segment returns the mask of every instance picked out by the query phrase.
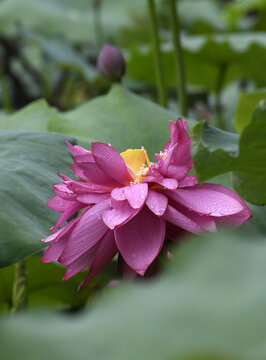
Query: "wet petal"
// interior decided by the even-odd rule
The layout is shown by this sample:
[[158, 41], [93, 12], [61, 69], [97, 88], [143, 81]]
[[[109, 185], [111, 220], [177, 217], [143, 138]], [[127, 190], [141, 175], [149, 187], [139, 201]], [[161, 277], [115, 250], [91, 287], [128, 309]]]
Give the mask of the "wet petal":
[[170, 178], [165, 178], [158, 176], [148, 176], [144, 178], [143, 183], [148, 183], [153, 182], [163, 186], [164, 187], [170, 190], [176, 189], [178, 186], [178, 182], [176, 179]]
[[215, 219], [217, 218], [211, 217], [213, 216], [199, 214], [193, 211], [192, 211], [178, 203], [173, 201], [169, 198], [171, 206], [175, 208], [178, 211], [197, 224], [200, 228], [202, 230], [213, 232], [217, 231], [216, 230], [216, 226]]
[[158, 216], [162, 216], [164, 213], [166, 209], [168, 202], [168, 200], [166, 196], [161, 193], [151, 190], [149, 190], [147, 199], [146, 200], [146, 204], [154, 214]]
[[248, 208], [244, 208], [242, 211], [236, 214], [222, 217], [217, 218], [216, 223], [217, 221], [217, 225], [226, 225], [235, 227], [239, 227], [241, 225], [253, 216]]
[[237, 197], [233, 196], [228, 192], [224, 192], [224, 186], [205, 183], [201, 185], [197, 185], [184, 189], [177, 189], [171, 192], [167, 192], [168, 195], [181, 204], [189, 209], [194, 211], [200, 214], [208, 215], [220, 217], [221, 216], [232, 215], [237, 213], [243, 210], [243, 206], [242, 202], [239, 197], [235, 194]]
[[161, 184], [164, 187], [168, 189], [176, 189], [178, 187], [178, 183], [176, 179], [168, 178], [166, 178], [161, 181], [157, 183]]
[[115, 200], [119, 201], [126, 200], [126, 196], [124, 192], [124, 187], [120, 188], [117, 188], [113, 189], [111, 193], [111, 197]]
[[77, 200], [85, 204], [95, 204], [101, 202], [110, 198], [110, 193], [106, 194], [96, 193], [91, 193], [89, 194], [82, 194], [77, 196]]
[[190, 167], [188, 166], [182, 165], [184, 166], [169, 165], [168, 170], [167, 168], [166, 175], [167, 177], [176, 179], [179, 181], [183, 179], [189, 171], [190, 169]]
[[108, 264], [114, 257], [118, 251], [115, 241], [113, 231], [108, 231], [103, 238], [100, 243], [96, 253], [89, 272], [85, 280], [81, 285], [80, 283], [79, 289], [80, 289], [85, 285], [94, 277], [104, 268], [108, 265]]
[[133, 209], [139, 209], [144, 204], [148, 194], [148, 186], [146, 183], [142, 183], [140, 184], [136, 184], [128, 186], [124, 188], [124, 193], [129, 203]]
[[80, 163], [87, 163], [87, 162], [91, 163], [95, 163], [95, 162], [92, 152], [82, 155], [76, 155], [74, 158], [75, 162]]
[[97, 193], [104, 193], [111, 192], [112, 188], [113, 187], [108, 187], [104, 185], [95, 184], [82, 182], [83, 181], [73, 181], [67, 185], [77, 194]]
[[80, 164], [75, 163], [71, 164], [72, 169], [76, 176], [85, 181], [89, 181], [96, 184], [99, 184], [107, 186], [113, 186], [118, 185], [113, 179], [106, 175], [96, 163], [84, 163]]
[[46, 249], [45, 250], [43, 257], [42, 256], [41, 262], [45, 263], [48, 262], [57, 261], [59, 257], [60, 257], [69, 238], [75, 226], [79, 220], [79, 216], [71, 221], [65, 226], [54, 234], [53, 234], [42, 240], [44, 242], [48, 242], [53, 241], [53, 243]]
[[83, 208], [84, 208], [85, 205], [79, 202], [77, 202], [69, 201], [69, 205], [63, 212], [60, 216], [56, 223], [50, 230], [50, 231], [54, 231], [60, 227], [68, 218], [76, 213]]
[[145, 206], [137, 215], [124, 225], [115, 229], [115, 237], [117, 246], [123, 258], [131, 268], [141, 275], [143, 275], [146, 270], [161, 250], [164, 241], [165, 231], [165, 221], [161, 218], [156, 216]]
[[132, 279], [136, 277], [137, 275], [136, 271], [133, 270], [124, 260], [121, 255], [122, 254], [119, 254], [118, 259], [118, 270], [123, 273], [124, 278], [128, 279]]
[[201, 228], [192, 220], [173, 207], [169, 205], [168, 206], [163, 216], [164, 219], [169, 222], [183, 229], [192, 233], [196, 233], [196, 234], [201, 232]]
[[68, 200], [75, 200], [76, 196], [76, 194], [70, 189], [66, 183], [58, 183], [53, 186], [53, 191], [62, 198]]
[[134, 216], [138, 213], [139, 210], [136, 210], [132, 208], [128, 202], [129, 201], [118, 201], [112, 200], [111, 204], [113, 207], [113, 209], [107, 210], [102, 215], [104, 223], [112, 230], [116, 227], [128, 221]]
[[76, 224], [79, 220], [80, 219], [80, 215], [78, 216], [69, 222], [62, 228], [56, 232], [41, 240], [43, 242], [49, 242], [57, 240], [67, 233], [67, 232], [71, 232]]
[[223, 186], [215, 184], [207, 183], [205, 183], [201, 185], [203, 186], [207, 186], [208, 189], [216, 190], [221, 192], [231, 197], [240, 202], [240, 203], [243, 207], [243, 210], [236, 214], [222, 217], [219, 218], [218, 221], [219, 224], [227, 225], [231, 225], [237, 227], [241, 225], [251, 217], [252, 215], [247, 205], [243, 199], [236, 193], [232, 190]]
[[179, 180], [178, 184], [179, 188], [188, 187], [193, 186], [198, 184], [197, 178], [196, 175], [187, 175], [184, 179], [180, 180]]
[[50, 262], [57, 261], [63, 251], [65, 246], [68, 239], [68, 237], [64, 236], [58, 240], [52, 243], [45, 251], [43, 256], [41, 260], [42, 263], [46, 263]]
[[57, 212], [63, 212], [72, 202], [74, 205], [75, 201], [71, 202], [68, 200], [66, 200], [57, 195], [46, 202], [48, 203], [46, 203], [49, 208]]
[[99, 242], [91, 248], [74, 261], [70, 264], [67, 266], [63, 280], [64, 281], [66, 281], [81, 271], [82, 271], [87, 268], [92, 264], [94, 257], [99, 246]]
[[82, 215], [80, 220], [73, 231], [59, 260], [60, 263], [64, 265], [68, 265], [79, 257], [93, 246], [101, 239], [108, 229], [108, 228], [104, 223], [102, 219], [102, 215], [103, 211], [109, 207], [109, 199], [95, 205], [88, 210]]

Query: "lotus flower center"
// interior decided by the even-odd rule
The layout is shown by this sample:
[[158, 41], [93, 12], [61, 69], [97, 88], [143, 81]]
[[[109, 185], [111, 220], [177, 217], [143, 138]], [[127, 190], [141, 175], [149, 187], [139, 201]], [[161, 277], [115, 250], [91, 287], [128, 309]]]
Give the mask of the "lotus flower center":
[[120, 153], [120, 154], [126, 163], [128, 169], [133, 179], [134, 180], [129, 183], [132, 185], [138, 183], [142, 183], [143, 180], [148, 174], [150, 162], [146, 151], [143, 147], [140, 149], [129, 149], [124, 152]]

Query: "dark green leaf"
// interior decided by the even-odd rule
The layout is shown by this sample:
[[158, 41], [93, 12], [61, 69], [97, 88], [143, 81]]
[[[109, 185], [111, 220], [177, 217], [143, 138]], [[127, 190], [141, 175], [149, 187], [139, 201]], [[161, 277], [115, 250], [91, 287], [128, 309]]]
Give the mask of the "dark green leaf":
[[201, 122], [193, 127], [193, 134], [192, 153], [194, 165], [198, 179], [201, 182], [206, 180], [212, 177], [232, 170], [238, 151], [238, 145], [239, 135], [223, 131], [212, 126], [207, 123]]
[[66, 138], [60, 134], [32, 133], [4, 130], [0, 131], [0, 200], [1, 204], [0, 217], [0, 266], [6, 266], [22, 259], [43, 248], [43, 244], [39, 241], [48, 235], [48, 230], [55, 222], [58, 216], [55, 212], [47, 208], [46, 201], [52, 197], [52, 185], [58, 181], [57, 171], [67, 175], [71, 175], [71, 169], [69, 165], [71, 160], [65, 142]]
[[[240, 136], [232, 133], [224, 132], [220, 130], [203, 123], [197, 124], [194, 128], [194, 142], [192, 148], [192, 153], [194, 164], [198, 178], [200, 182], [204, 181], [214, 176], [231, 171], [233, 171], [233, 184], [235, 189], [245, 200], [258, 205], [262, 205], [266, 204], [266, 192], [265, 187], [266, 169], [265, 165], [266, 151], [265, 141], [266, 137], [266, 102], [262, 102], [257, 108], [249, 125], [246, 126]], [[239, 149], [236, 145], [239, 140]]]
[[245, 127], [241, 135], [239, 143], [239, 156], [235, 166], [235, 171], [233, 174], [233, 184], [238, 193], [248, 201], [258, 205], [262, 205], [266, 204], [266, 186], [265, 188], [266, 170], [265, 162], [266, 156], [266, 101], [262, 101], [255, 111], [253, 115], [251, 123]]
[[239, 99], [236, 111], [234, 123], [236, 129], [240, 134], [246, 125], [247, 126], [250, 122], [252, 118], [252, 115], [259, 102], [262, 100], [266, 100], [266, 90], [258, 90], [253, 92], [247, 93], [242, 93]]

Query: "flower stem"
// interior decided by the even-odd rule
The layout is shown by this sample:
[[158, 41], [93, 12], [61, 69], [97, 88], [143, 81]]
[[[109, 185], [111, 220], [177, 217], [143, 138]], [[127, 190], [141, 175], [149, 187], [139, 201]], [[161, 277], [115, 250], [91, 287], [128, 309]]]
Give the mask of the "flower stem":
[[221, 97], [221, 93], [224, 82], [225, 77], [227, 69], [227, 64], [225, 63], [221, 63], [219, 69], [216, 86], [215, 93], [215, 103], [216, 119], [216, 123], [219, 128], [223, 130], [225, 129], [225, 125], [222, 112]]
[[155, 71], [159, 101], [159, 102], [163, 107], [167, 107], [167, 100], [165, 87], [164, 82], [162, 64], [161, 60], [160, 47], [158, 33], [158, 26], [156, 16], [154, 0], [147, 0], [148, 4], [149, 13], [151, 26], [151, 35], [152, 41]]
[[27, 296], [27, 291], [26, 270], [26, 266], [25, 261], [21, 261], [16, 264], [15, 265], [15, 270], [13, 287], [12, 300], [12, 308], [11, 312], [14, 313], [19, 310], [21, 309], [25, 309], [27, 306], [28, 301]]
[[9, 92], [8, 87], [5, 76], [3, 72], [1, 65], [0, 68], [0, 82], [2, 90], [2, 98], [3, 106], [6, 112], [9, 114], [13, 112], [12, 104], [11, 99]]
[[185, 72], [183, 55], [181, 46], [180, 35], [180, 29], [178, 15], [178, 8], [175, 0], [169, 0], [170, 10], [170, 21], [173, 39], [174, 47], [174, 53], [176, 73], [177, 83], [178, 96], [180, 107], [180, 111], [183, 116], [187, 116], [187, 102], [186, 89]]
[[104, 42], [104, 38], [103, 27], [101, 19], [101, 0], [92, 0], [93, 14], [94, 32], [95, 30], [96, 41], [98, 49], [99, 52]]

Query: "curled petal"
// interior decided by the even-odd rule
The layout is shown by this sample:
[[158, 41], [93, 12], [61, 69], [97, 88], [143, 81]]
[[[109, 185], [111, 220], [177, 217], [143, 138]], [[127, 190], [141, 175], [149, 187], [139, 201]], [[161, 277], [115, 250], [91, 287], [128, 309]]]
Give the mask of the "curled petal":
[[66, 183], [57, 183], [59, 184], [55, 184], [53, 188], [53, 191], [62, 198], [68, 200], [75, 200], [76, 196], [76, 194], [70, 189]]
[[115, 237], [117, 246], [123, 258], [128, 265], [140, 275], [144, 275], [146, 270], [161, 250], [163, 244], [165, 233], [165, 221], [161, 218], [156, 216], [145, 206], [139, 213], [128, 222], [122, 226], [115, 229]]

